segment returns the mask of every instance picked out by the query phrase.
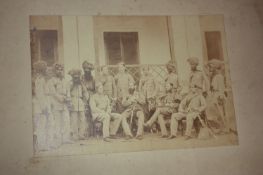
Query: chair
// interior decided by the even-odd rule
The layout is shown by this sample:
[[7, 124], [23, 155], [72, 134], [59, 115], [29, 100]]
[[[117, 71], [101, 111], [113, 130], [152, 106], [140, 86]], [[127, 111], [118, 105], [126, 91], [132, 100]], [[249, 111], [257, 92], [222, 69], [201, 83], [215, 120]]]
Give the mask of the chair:
[[[197, 137], [200, 131], [200, 129], [202, 126], [200, 121], [199, 118], [195, 118], [193, 124], [193, 128], [195, 129], [196, 135]], [[177, 129], [181, 132], [181, 136], [182, 134], [183, 136], [186, 129], [186, 118], [183, 118], [183, 119], [179, 121], [179, 126], [178, 124], [179, 128]], [[201, 111], [200, 118], [205, 122], [203, 123], [207, 123], [207, 120], [206, 113], [204, 110], [202, 113]]]
[[93, 122], [93, 136], [97, 138], [100, 138], [98, 137], [102, 136], [102, 127], [103, 125], [101, 121], [96, 120], [94, 121]]

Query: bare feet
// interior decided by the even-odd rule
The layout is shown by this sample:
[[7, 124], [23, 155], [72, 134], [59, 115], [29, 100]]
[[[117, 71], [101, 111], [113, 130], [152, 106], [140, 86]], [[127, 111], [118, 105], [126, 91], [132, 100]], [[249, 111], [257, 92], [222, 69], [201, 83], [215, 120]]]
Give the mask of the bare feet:
[[167, 135], [162, 135], [161, 138], [167, 138], [169, 136]]
[[129, 135], [128, 135], [124, 138], [127, 140], [129, 140], [133, 138], [133, 136]]
[[171, 135], [166, 139], [173, 139], [177, 137], [175, 135]]
[[143, 124], [145, 126], [143, 127], [149, 128], [150, 126], [151, 125], [147, 122]]
[[110, 135], [109, 139], [110, 138], [111, 139], [115, 139], [119, 138], [115, 135]]
[[107, 137], [102, 139], [104, 140], [103, 141], [107, 142], [111, 142], [111, 140]]
[[188, 140], [192, 138], [191, 136], [185, 136], [185, 140]]
[[143, 138], [143, 136], [141, 135], [137, 135], [135, 138], [139, 140], [142, 140]]

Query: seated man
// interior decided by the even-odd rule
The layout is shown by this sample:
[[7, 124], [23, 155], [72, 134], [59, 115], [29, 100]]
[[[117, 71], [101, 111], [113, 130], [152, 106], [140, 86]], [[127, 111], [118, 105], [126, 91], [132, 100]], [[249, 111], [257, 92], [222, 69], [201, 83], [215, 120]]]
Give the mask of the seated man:
[[164, 138], [168, 137], [167, 128], [166, 130], [165, 121], [165, 117], [170, 115], [175, 112], [178, 105], [177, 101], [179, 96], [177, 96], [174, 90], [173, 85], [172, 83], [167, 82], [166, 85], [166, 94], [159, 98], [163, 98], [163, 99], [159, 105], [158, 103], [156, 110], [152, 116], [144, 125], [144, 126], [149, 127], [158, 119], [159, 125], [160, 125], [161, 133], [162, 134], [161, 137]]
[[171, 130], [171, 134], [169, 137], [169, 139], [171, 139], [175, 138], [177, 133], [178, 127], [178, 121], [183, 119], [186, 118], [186, 130], [185, 137], [186, 135], [186, 140], [191, 138], [191, 133], [194, 121], [201, 113], [201, 112], [205, 110], [206, 106], [206, 102], [204, 97], [202, 95], [202, 87], [200, 87], [196, 85], [195, 85], [191, 87], [191, 91], [182, 101], [179, 106], [179, 112], [177, 113], [172, 114], [171, 120], [171, 124], [170, 126]]
[[[114, 113], [111, 112], [111, 108], [110, 101], [107, 95], [104, 95], [103, 90], [103, 86], [101, 83], [97, 83], [96, 86], [96, 92], [90, 99], [90, 106], [92, 114], [93, 120], [94, 121], [101, 121], [103, 126], [102, 125], [103, 140], [109, 142], [110, 142], [109, 138], [115, 138], [115, 136], [119, 128], [122, 118], [122, 117], [120, 114]], [[111, 130], [110, 129], [110, 122], [112, 118], [113, 120], [113, 126]]]
[[130, 116], [130, 126], [132, 123], [133, 116], [138, 118], [138, 122], [137, 124], [138, 128], [137, 129], [137, 133], [135, 138], [141, 140], [143, 137], [143, 130], [144, 116], [142, 104], [143, 106], [145, 103], [145, 99], [144, 95], [135, 90], [136, 89], [134, 83], [130, 83], [129, 86], [129, 94], [122, 99], [122, 105], [125, 109], [123, 113], [122, 112], [123, 120], [122, 119], [123, 128], [124, 132], [127, 137], [127, 139], [131, 139], [132, 137], [131, 129], [128, 124], [127, 121], [127, 120]]

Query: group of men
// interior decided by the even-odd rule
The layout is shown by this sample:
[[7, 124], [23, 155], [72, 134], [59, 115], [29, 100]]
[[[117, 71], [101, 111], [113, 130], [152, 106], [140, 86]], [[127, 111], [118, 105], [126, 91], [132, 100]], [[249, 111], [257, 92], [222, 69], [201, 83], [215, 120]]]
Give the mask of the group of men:
[[[110, 74], [107, 66], [102, 66], [98, 74], [95, 79], [91, 73], [94, 68], [92, 64], [84, 60], [82, 66], [84, 75], [80, 69], [73, 69], [68, 72], [72, 78], [70, 82], [65, 82], [63, 65], [56, 63], [49, 72], [46, 62], [41, 61], [34, 63], [33, 98], [34, 132], [34, 140], [36, 150], [47, 150], [59, 147], [60, 145], [86, 139], [94, 135], [98, 123], [100, 124], [103, 138], [103, 140], [109, 142], [113, 139], [118, 138], [117, 133], [121, 131], [126, 139], [143, 139], [145, 128], [151, 129], [154, 124], [158, 124], [161, 131], [161, 137], [171, 139], [176, 138], [179, 124], [179, 121], [186, 119], [186, 128], [185, 135], [186, 139], [192, 138], [192, 129], [194, 120], [199, 119], [201, 120], [200, 115], [209, 107], [208, 102], [211, 108], [216, 108], [220, 116], [219, 122], [222, 130], [228, 130], [228, 121], [225, 112], [225, 88], [224, 77], [222, 74], [223, 63], [215, 59], [208, 61], [208, 68], [206, 73], [198, 69], [199, 59], [192, 57], [188, 59], [191, 68], [191, 73], [188, 86], [189, 92], [183, 94], [177, 77], [175, 64], [170, 60], [166, 65], [167, 71], [167, 75], [163, 83], [158, 82], [151, 73], [149, 65], [141, 67], [141, 74], [139, 82], [135, 82], [133, 76], [129, 74], [124, 63], [118, 63], [118, 73], [114, 76]], [[170, 133], [166, 128], [168, 118], [170, 121]]]

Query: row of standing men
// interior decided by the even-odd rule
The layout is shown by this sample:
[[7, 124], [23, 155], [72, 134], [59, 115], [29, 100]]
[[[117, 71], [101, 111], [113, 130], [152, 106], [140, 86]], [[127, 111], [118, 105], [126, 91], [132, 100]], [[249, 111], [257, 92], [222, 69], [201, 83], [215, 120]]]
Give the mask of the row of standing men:
[[[191, 132], [193, 121], [207, 106], [204, 96], [207, 96], [207, 92], [211, 92], [213, 104], [221, 107], [220, 114], [224, 111], [224, 91], [224, 78], [221, 72], [222, 62], [215, 60], [209, 61], [210, 76], [206, 76], [203, 71], [197, 70], [198, 62], [198, 58], [189, 58], [188, 61], [191, 66], [191, 73], [189, 81], [189, 92], [186, 96], [181, 94], [174, 62], [169, 62], [166, 66], [168, 73], [165, 79], [164, 88], [160, 88], [160, 84], [150, 72], [149, 66], [143, 66], [141, 76], [138, 87], [135, 86], [135, 82], [132, 76], [126, 70], [126, 66], [122, 63], [118, 64], [118, 74], [114, 77], [109, 74], [107, 66], [101, 67], [101, 74], [94, 79], [91, 72], [95, 67], [86, 61], [82, 64], [84, 75], [81, 75], [81, 70], [75, 68], [69, 72], [72, 78], [71, 83], [66, 83], [64, 77], [64, 67], [60, 64], [55, 64], [52, 71], [54, 74], [47, 73], [47, 64], [42, 61], [33, 64], [35, 77], [33, 83], [33, 103], [34, 125], [34, 140], [36, 150], [47, 150], [58, 147], [64, 143], [71, 143], [77, 140], [87, 139], [94, 134], [93, 124], [97, 122], [102, 124], [102, 133], [104, 142], [115, 138], [120, 125], [127, 139], [134, 138], [131, 124], [134, 117], [137, 122], [137, 126], [136, 139], [143, 139], [144, 126], [150, 128], [153, 123], [158, 121], [162, 133], [161, 137], [168, 137], [168, 133], [165, 125], [165, 117], [171, 116], [171, 130], [169, 138], [175, 138], [177, 134], [179, 120], [186, 117], [187, 125], [185, 134], [187, 138], [191, 138]], [[225, 121], [222, 127], [227, 129]], [[153, 110], [152, 116], [148, 113]], [[211, 81], [210, 79], [205, 77], [211, 77]], [[226, 121], [226, 119], [221, 120]]]

